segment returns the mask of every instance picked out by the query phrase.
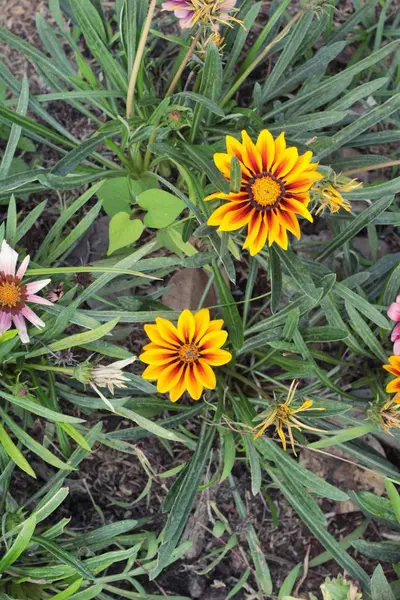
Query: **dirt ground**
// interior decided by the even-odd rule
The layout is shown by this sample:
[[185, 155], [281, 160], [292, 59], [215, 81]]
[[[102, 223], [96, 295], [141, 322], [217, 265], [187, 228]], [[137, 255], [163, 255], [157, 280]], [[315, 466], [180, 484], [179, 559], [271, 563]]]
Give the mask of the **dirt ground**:
[[[98, 447], [81, 466], [81, 470], [68, 481], [71, 493], [62, 510], [62, 516], [73, 516], [70, 526], [78, 530], [89, 530], [108, 522], [151, 515], [151, 520], [145, 527], [160, 532], [166, 518], [160, 509], [172, 480], [155, 478], [149, 495], [140, 502], [134, 502], [147, 483], [147, 476], [136, 456], [119, 453], [106, 447]], [[229, 487], [225, 484], [214, 485], [198, 504], [186, 536], [195, 539], [195, 546], [189, 558], [180, 561], [164, 572], [155, 583], [142, 582], [149, 593], [179, 594], [203, 600], [222, 600], [238, 580], [246, 566], [240, 553], [236, 551], [230, 553], [215, 569], [204, 577], [198, 573], [210, 563], [206, 556], [225, 542], [209, 533], [213, 525], [207, 505], [211, 498], [229, 521], [233, 531], [237, 533], [245, 552], [249, 556], [244, 534], [245, 525], [238, 515], [233, 503]], [[246, 469], [239, 463], [234, 473], [246, 503], [248, 518], [254, 525], [260, 539], [262, 550], [270, 567], [276, 592], [291, 569], [300, 562], [313, 558], [324, 551], [277, 490], [265, 484], [262, 494], [252, 498], [250, 477]], [[38, 11], [47, 16], [47, 0], [0, 0], [0, 25], [40, 47], [40, 41], [35, 31], [35, 15]], [[176, 448], [172, 457], [161, 444], [153, 439], [142, 439], [137, 444], [137, 448], [147, 457], [155, 472], [163, 472], [181, 463], [185, 458], [185, 450]], [[339, 513], [337, 506], [324, 500], [322, 507], [329, 520], [329, 531], [339, 540], [353, 531], [365, 518], [360, 512]], [[31, 92], [47, 92], [38, 75], [19, 53], [2, 46], [0, 50], [9, 68], [20, 78], [25, 71], [29, 76]], [[311, 591], [317, 593], [326, 576], [335, 576], [342, 571], [333, 560], [309, 570], [299, 592]], [[63, 122], [72, 132], [77, 131], [80, 137], [87, 124], [83, 116], [65, 108], [61, 103], [54, 103], [54, 116]], [[386, 532], [371, 522], [365, 537], [369, 539], [384, 539]], [[376, 562], [358, 556], [359, 563], [371, 575]], [[35, 465], [43, 484], [48, 476], [47, 470]], [[22, 498], [27, 489], [27, 483], [23, 477], [18, 490]], [[266, 500], [267, 493], [275, 508], [277, 523]], [[251, 590], [246, 589], [235, 597], [244, 600]], [[49, 166], [54, 160], [54, 155], [43, 155]], [[116, 425], [111, 418], [107, 425], [111, 431]], [[343, 11], [349, 10], [348, 3], [343, 3]], [[120, 427], [127, 426], [119, 422]]]

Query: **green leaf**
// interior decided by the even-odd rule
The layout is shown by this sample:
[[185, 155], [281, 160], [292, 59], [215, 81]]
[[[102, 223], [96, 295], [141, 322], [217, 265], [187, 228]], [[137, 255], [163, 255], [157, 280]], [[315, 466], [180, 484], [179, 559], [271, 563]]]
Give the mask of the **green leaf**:
[[272, 313], [276, 313], [278, 307], [281, 300], [282, 292], [282, 270], [281, 266], [280, 257], [274, 246], [271, 246], [269, 250], [269, 267], [271, 283], [271, 309]]
[[240, 350], [244, 344], [243, 324], [238, 309], [237, 305], [223, 276], [220, 269], [213, 265], [213, 271], [218, 294], [222, 309], [224, 318], [229, 334], [229, 341], [231, 342], [235, 349]]
[[313, 13], [306, 11], [300, 18], [292, 29], [289, 39], [286, 38], [286, 42], [284, 46], [284, 50], [275, 64], [271, 72], [267, 77], [262, 90], [262, 102], [265, 103], [266, 101], [273, 92], [277, 83], [281, 79], [296, 53], [309, 29], [313, 18]]
[[278, 600], [285, 600], [285, 597], [289, 595], [292, 591], [295, 583], [301, 571], [302, 563], [300, 563], [293, 568], [286, 577], [281, 586], [278, 597]]
[[400, 93], [393, 95], [388, 101], [383, 104], [376, 107], [360, 117], [355, 121], [349, 125], [341, 129], [340, 132], [332, 137], [330, 146], [318, 153], [317, 159], [319, 160], [345, 145], [355, 138], [363, 132], [382, 120], [388, 117], [400, 108]]
[[141, 193], [138, 198], [138, 202], [141, 207], [147, 211], [147, 213], [144, 218], [144, 222], [145, 226], [158, 229], [167, 227], [173, 223], [185, 208], [184, 202], [179, 198], [165, 191], [157, 189], [150, 189]]
[[119, 318], [115, 318], [107, 323], [88, 331], [70, 336], [50, 344], [45, 348], [34, 351], [27, 355], [30, 358], [48, 353], [49, 352], [59, 352], [73, 347], [80, 346], [93, 342], [102, 338], [111, 332], [119, 322]]
[[356, 439], [373, 431], [376, 429], [376, 425], [372, 423], [367, 423], [347, 429], [342, 431], [336, 435], [324, 438], [312, 443], [308, 445], [309, 448], [318, 449], [329, 447], [346, 442], [351, 440]]
[[27, 396], [25, 398], [20, 396], [15, 396], [2, 391], [0, 391], [0, 396], [11, 403], [27, 411], [52, 421], [59, 423], [63, 422], [76, 423], [81, 423], [85, 420], [79, 418], [66, 415], [56, 412], [41, 405], [31, 397]]
[[336, 283], [333, 289], [334, 294], [347, 302], [348, 304], [353, 306], [365, 316], [380, 327], [386, 330], [390, 330], [391, 327], [387, 318], [365, 299], [351, 290], [343, 283]]
[[143, 190], [139, 182], [128, 177], [119, 177], [105, 180], [101, 188], [97, 194], [98, 198], [103, 201], [103, 207], [106, 213], [111, 217], [121, 212], [125, 212], [130, 213], [130, 206], [134, 198], [134, 194], [138, 194]]
[[25, 458], [22, 453], [14, 443], [2, 425], [0, 423], [0, 444], [11, 459], [18, 467], [32, 477], [36, 478], [35, 473], [28, 462]]
[[195, 451], [185, 470], [182, 471], [179, 477], [180, 485], [178, 489], [166, 524], [162, 532], [162, 542], [159, 552], [158, 561], [156, 566], [150, 573], [150, 577], [153, 581], [169, 562], [172, 552], [176, 547], [186, 524], [187, 519], [192, 508], [195, 497], [203, 475], [203, 471], [208, 460], [211, 447], [215, 432], [215, 428], [205, 424], [203, 424]]
[[372, 516], [376, 519], [380, 519], [390, 521], [395, 521], [396, 517], [389, 499], [377, 496], [371, 492], [365, 491], [361, 491], [359, 492], [350, 492], [350, 497], [358, 503], [363, 512], [365, 512], [368, 516]]
[[[4, 179], [8, 175], [13, 158], [19, 142], [22, 129], [20, 125], [13, 124], [11, 130], [7, 145], [3, 155], [0, 167], [0, 179]], [[21, 87], [21, 91], [17, 107], [17, 113], [24, 116], [27, 110], [29, 97], [29, 84], [26, 75], [24, 75]]]
[[220, 480], [220, 484], [228, 477], [232, 470], [235, 463], [236, 456], [236, 452], [235, 439], [233, 433], [229, 431], [224, 431], [222, 436], [223, 444], [223, 468]]
[[385, 576], [381, 565], [378, 565], [375, 570], [372, 576], [371, 581], [371, 588], [372, 600], [395, 600], [395, 597], [391, 589], [390, 585]]
[[32, 536], [32, 540], [48, 552], [60, 562], [73, 568], [75, 572], [86, 579], [93, 580], [95, 577], [87, 567], [73, 554], [62, 549], [58, 544], [53, 541], [49, 540], [42, 536]]
[[372, 542], [361, 540], [352, 542], [352, 546], [363, 555], [378, 561], [383, 562], [396, 563], [400, 561], [400, 547], [398, 541]]
[[354, 330], [363, 340], [371, 352], [381, 361], [385, 362], [387, 359], [387, 355], [377, 337], [371, 329], [351, 303], [345, 300], [345, 307], [351, 321], [352, 326]]
[[90, 452], [91, 448], [87, 442], [85, 438], [74, 426], [69, 423], [59, 423], [59, 427], [67, 433], [70, 437], [76, 441], [79, 446]]
[[388, 479], [386, 479], [385, 484], [388, 496], [395, 515], [399, 524], [400, 522], [400, 496], [396, 488], [392, 482]]
[[71, 466], [60, 460], [56, 455], [40, 444], [13, 421], [7, 413], [0, 408], [0, 414], [9, 428], [20, 442], [27, 448], [42, 458], [46, 462], [59, 469], [74, 470]]
[[[205, 61], [199, 89], [199, 94], [204, 97], [208, 98], [214, 102], [218, 101], [222, 83], [222, 64], [219, 50], [213, 43], [207, 44]], [[196, 139], [199, 126], [201, 121], [206, 115], [206, 110], [203, 105], [198, 104], [194, 111], [193, 119], [190, 136], [190, 142], [193, 143]]]
[[106, 76], [114, 85], [118, 89], [126, 95], [128, 87], [127, 78], [120, 64], [109, 51], [104, 42], [101, 35], [99, 35], [98, 16], [94, 20], [94, 10], [90, 0], [70, 0], [70, 2], [73, 12], [89, 48], [96, 59], [103, 69]]
[[335, 237], [316, 258], [317, 261], [321, 261], [330, 255], [337, 249], [342, 247], [347, 242], [352, 239], [355, 235], [386, 210], [393, 202], [393, 196], [384, 196], [375, 202], [365, 210], [358, 215], [344, 230], [335, 236]]
[[36, 525], [36, 520], [34, 516], [31, 516], [24, 522], [21, 530], [13, 544], [7, 551], [0, 560], [0, 573], [4, 573], [12, 565], [13, 565], [29, 544], [32, 538]]
[[83, 582], [83, 578], [80, 578], [70, 585], [64, 590], [51, 597], [49, 600], [66, 600], [72, 596], [75, 592], [79, 590]]
[[143, 232], [144, 228], [143, 222], [139, 219], [131, 219], [129, 214], [126, 212], [119, 212], [112, 217], [109, 226], [109, 247], [106, 255], [110, 255], [117, 250], [131, 245], [140, 238]]

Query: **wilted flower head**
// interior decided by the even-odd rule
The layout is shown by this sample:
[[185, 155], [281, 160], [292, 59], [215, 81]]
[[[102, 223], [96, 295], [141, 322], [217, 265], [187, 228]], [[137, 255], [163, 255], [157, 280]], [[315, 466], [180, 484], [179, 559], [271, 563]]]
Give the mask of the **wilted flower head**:
[[97, 387], [107, 388], [114, 395], [114, 388], [122, 389], [127, 387], [125, 383], [130, 380], [125, 375], [122, 370], [127, 366], [135, 361], [136, 356], [126, 359], [117, 361], [108, 365], [93, 364], [88, 361], [75, 367], [73, 373], [73, 377], [85, 385], [90, 385], [100, 397], [107, 406], [114, 412], [114, 408], [108, 399], [107, 399]]
[[29, 283], [23, 285], [22, 281], [30, 261], [30, 257], [26, 256], [17, 270], [18, 253], [10, 247], [8, 243], [4, 240], [2, 243], [0, 251], [0, 335], [10, 329], [13, 323], [18, 331], [21, 341], [25, 343], [29, 343], [29, 339], [25, 319], [34, 325], [39, 328], [45, 327], [45, 323], [27, 306], [26, 302], [45, 305], [53, 305], [50, 301], [35, 294], [50, 283], [51, 279], [47, 279]]
[[363, 186], [363, 184], [355, 179], [350, 179], [344, 176], [333, 173], [333, 176], [325, 178], [315, 184], [312, 189], [313, 196], [320, 205], [315, 214], [318, 214], [328, 208], [331, 213], [336, 213], [342, 208], [350, 213], [351, 209], [351, 203], [342, 196], [342, 193], [350, 192]]
[[387, 433], [393, 435], [390, 430], [400, 428], [400, 394], [396, 394], [393, 398], [389, 397], [384, 403], [377, 403], [376, 405], [372, 406], [369, 412], [369, 417]]
[[229, 13], [238, 9], [235, 9], [236, 0], [168, 0], [162, 3], [163, 10], [174, 11], [175, 15], [179, 19], [179, 24], [182, 29], [188, 28], [192, 28], [197, 24], [209, 25], [214, 31], [218, 30], [220, 24], [226, 24], [230, 26], [232, 22], [240, 22]]
[[302, 404], [298, 407], [292, 407], [292, 405], [298, 384], [293, 379], [285, 401], [281, 403], [277, 402], [275, 406], [264, 413], [260, 414], [257, 419], [264, 419], [260, 424], [255, 426], [253, 431], [258, 430], [254, 438], [255, 439], [261, 436], [270, 425], [274, 424], [285, 451], [287, 447], [286, 440], [283, 430], [285, 426], [287, 429], [293, 452], [296, 456], [292, 427], [298, 430], [306, 429], [312, 431], [321, 432], [322, 430], [307, 425], [300, 421], [295, 415], [301, 412], [305, 412], [311, 410], [324, 410], [324, 408], [311, 408], [313, 404], [313, 400], [304, 400]]

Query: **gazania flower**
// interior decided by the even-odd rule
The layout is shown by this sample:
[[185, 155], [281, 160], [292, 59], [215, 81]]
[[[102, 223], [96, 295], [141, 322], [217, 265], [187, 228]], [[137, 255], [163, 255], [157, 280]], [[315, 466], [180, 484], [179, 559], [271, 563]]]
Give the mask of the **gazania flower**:
[[393, 349], [393, 353], [396, 355], [400, 354], [400, 295], [398, 295], [395, 302], [390, 305], [387, 311], [389, 318], [398, 323], [394, 328], [391, 335], [391, 340], [394, 344]]
[[114, 408], [110, 401], [106, 398], [98, 388], [107, 388], [114, 395], [114, 388], [123, 389], [127, 387], [125, 382], [130, 381], [123, 372], [124, 368], [136, 360], [136, 356], [130, 358], [117, 361], [108, 365], [94, 364], [93, 366], [89, 361], [79, 365], [73, 369], [73, 377], [85, 385], [90, 385], [108, 407], [114, 412]]
[[34, 325], [39, 328], [45, 327], [45, 323], [27, 306], [26, 302], [45, 305], [53, 305], [50, 301], [35, 294], [51, 282], [49, 279], [23, 284], [21, 282], [29, 265], [30, 257], [26, 256], [17, 270], [18, 253], [10, 247], [8, 243], [4, 240], [2, 243], [0, 251], [0, 335], [10, 329], [13, 323], [18, 331], [21, 341], [25, 343], [29, 343], [29, 339], [25, 319]]
[[332, 177], [317, 183], [312, 189], [317, 200], [321, 204], [315, 214], [318, 214], [328, 208], [331, 213], [336, 213], [342, 208], [350, 213], [351, 209], [351, 203], [342, 196], [342, 193], [350, 192], [363, 186], [363, 184], [355, 179], [350, 179], [344, 176], [334, 173]]
[[266, 417], [260, 424], [254, 427], [254, 431], [258, 429], [254, 439], [260, 437], [269, 426], [274, 424], [277, 432], [280, 438], [285, 452], [287, 447], [285, 435], [283, 429], [285, 426], [287, 429], [293, 452], [296, 456], [292, 427], [298, 430], [306, 429], [311, 431], [320, 432], [323, 430], [309, 426], [300, 421], [295, 415], [301, 412], [305, 412], [311, 410], [324, 410], [324, 408], [311, 408], [313, 404], [313, 400], [304, 400], [300, 407], [294, 408], [292, 405], [298, 384], [293, 380], [286, 399], [284, 403], [277, 403], [275, 407], [260, 415], [259, 418]]
[[174, 11], [175, 15], [179, 19], [179, 24], [182, 29], [188, 28], [192, 28], [198, 23], [202, 23], [206, 25], [210, 25], [217, 32], [219, 24], [226, 24], [230, 25], [231, 22], [239, 22], [230, 14], [235, 8], [236, 0], [168, 0], [162, 4], [162, 10]]
[[394, 356], [389, 357], [389, 364], [383, 365], [383, 368], [391, 374], [395, 375], [395, 379], [389, 382], [386, 387], [386, 392], [391, 393], [400, 393], [400, 356], [392, 355]]
[[396, 394], [393, 398], [388, 397], [387, 401], [382, 404], [378, 404], [372, 407], [369, 413], [371, 419], [381, 427], [387, 434], [393, 435], [390, 430], [400, 428], [400, 395]]
[[268, 130], [262, 130], [255, 145], [245, 130], [242, 134], [242, 143], [230, 136], [226, 137], [227, 152], [214, 154], [214, 163], [229, 182], [231, 162], [234, 156], [238, 159], [241, 169], [241, 183], [239, 191], [227, 193], [218, 192], [210, 195], [205, 200], [219, 198], [226, 201], [223, 205], [216, 209], [207, 221], [209, 225], [218, 226], [220, 231], [232, 231], [247, 226], [247, 235], [243, 248], [249, 248], [251, 256], [257, 254], [267, 242], [270, 247], [274, 242], [286, 250], [288, 246], [288, 230], [299, 239], [300, 231], [297, 214], [312, 222], [313, 218], [307, 207], [310, 200], [309, 191], [314, 182], [324, 177], [316, 171], [318, 163], [311, 163], [312, 154], [310, 150], [300, 156], [296, 147], [286, 147], [285, 136], [282, 132], [275, 141]]
[[203, 388], [212, 389], [216, 388], [216, 378], [212, 367], [220, 366], [229, 362], [232, 356], [229, 352], [221, 348], [227, 340], [228, 335], [226, 331], [222, 330], [223, 320], [210, 320], [210, 314], [208, 309], [203, 309], [193, 315], [187, 308], [181, 313], [176, 327], [166, 319], [158, 317], [155, 324], [147, 324], [144, 328], [151, 342], [144, 347], [144, 353], [138, 358], [148, 365], [142, 376], [147, 380], [157, 380], [157, 389], [159, 393], [169, 392], [171, 402], [176, 402], [186, 390], [194, 400], [198, 400], [203, 392]]

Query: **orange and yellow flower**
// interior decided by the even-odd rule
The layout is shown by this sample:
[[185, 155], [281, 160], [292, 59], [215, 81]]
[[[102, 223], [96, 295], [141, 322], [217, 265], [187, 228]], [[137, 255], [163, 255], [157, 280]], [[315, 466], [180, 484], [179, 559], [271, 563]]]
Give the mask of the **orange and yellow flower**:
[[311, 163], [312, 152], [308, 151], [300, 156], [296, 147], [286, 147], [285, 135], [283, 131], [275, 140], [269, 130], [264, 130], [259, 134], [256, 144], [252, 141], [246, 131], [242, 131], [242, 143], [228, 135], [226, 139], [227, 152], [214, 154], [214, 163], [229, 182], [232, 158], [237, 157], [241, 168], [241, 182], [239, 191], [227, 193], [218, 192], [210, 195], [204, 200], [223, 199], [225, 203], [214, 211], [208, 220], [208, 225], [217, 226], [219, 231], [235, 231], [247, 225], [247, 235], [243, 248], [248, 248], [251, 255], [256, 255], [268, 241], [270, 247], [274, 242], [286, 250], [288, 246], [288, 230], [299, 239], [300, 231], [297, 214], [312, 222], [313, 218], [307, 207], [310, 201], [309, 191], [313, 184], [324, 176], [316, 171], [319, 163]]
[[389, 382], [386, 387], [386, 392], [391, 393], [400, 393], [400, 356], [394, 355], [388, 358], [390, 364], [383, 365], [383, 368], [391, 374], [395, 375], [395, 379]]
[[216, 386], [216, 378], [212, 367], [222, 366], [232, 360], [232, 355], [222, 348], [229, 334], [221, 328], [224, 324], [223, 320], [210, 320], [210, 314], [208, 309], [203, 309], [194, 314], [186, 309], [180, 315], [176, 326], [167, 319], [158, 317], [155, 324], [148, 324], [144, 326], [146, 332], [151, 342], [144, 347], [144, 353], [139, 357], [141, 361], [149, 365], [141, 376], [147, 380], [157, 380], [157, 389], [159, 393], [169, 393], [171, 402], [176, 402], [183, 394], [187, 390], [192, 399], [197, 400], [201, 397], [204, 388], [213, 390]]
[[388, 435], [393, 435], [391, 429], [400, 429], [400, 394], [396, 394], [393, 398], [389, 397], [387, 399], [384, 403], [378, 403], [372, 407], [369, 413], [370, 418], [382, 428]]

